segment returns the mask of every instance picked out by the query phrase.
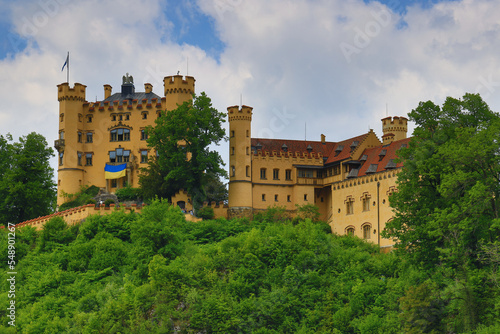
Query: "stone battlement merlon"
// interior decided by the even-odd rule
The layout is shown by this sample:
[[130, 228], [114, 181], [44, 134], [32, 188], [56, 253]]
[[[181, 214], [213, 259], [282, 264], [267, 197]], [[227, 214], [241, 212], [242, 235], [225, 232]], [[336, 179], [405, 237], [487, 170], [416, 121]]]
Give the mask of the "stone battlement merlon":
[[79, 83], [75, 83], [73, 88], [68, 85], [70, 84], [66, 83], [62, 83], [62, 84], [57, 85], [58, 89], [58, 101], [69, 100], [76, 100], [80, 101], [85, 102], [86, 92], [86, 85], [84, 85]]
[[165, 96], [170, 93], [181, 92], [192, 94], [194, 94], [195, 90], [195, 81], [194, 77], [190, 76], [175, 75], [173, 76], [168, 76], [164, 77], [164, 94]]

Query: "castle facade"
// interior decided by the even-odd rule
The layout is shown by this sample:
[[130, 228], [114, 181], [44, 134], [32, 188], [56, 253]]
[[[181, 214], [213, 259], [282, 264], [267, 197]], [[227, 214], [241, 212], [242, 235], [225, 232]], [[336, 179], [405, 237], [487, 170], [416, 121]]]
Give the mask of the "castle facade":
[[284, 207], [290, 212], [294, 212], [298, 206], [309, 204], [318, 205], [322, 220], [328, 221], [332, 228], [332, 232], [339, 234], [351, 234], [386, 247], [392, 246], [394, 241], [380, 238], [380, 231], [384, 229], [385, 223], [393, 217], [393, 212], [389, 204], [388, 196], [396, 189], [396, 177], [403, 165], [396, 161], [396, 151], [408, 144], [407, 131], [407, 119], [403, 117], [387, 117], [382, 120], [383, 137], [381, 142], [372, 130], [364, 134], [337, 142], [326, 141], [326, 137], [322, 134], [319, 141], [253, 138], [251, 134], [252, 108], [247, 106], [234, 106], [228, 108], [230, 161], [229, 162], [229, 201], [228, 218], [249, 216], [273, 206]]
[[[396, 176], [403, 166], [395, 160], [399, 149], [408, 145], [407, 130], [407, 119], [403, 117], [387, 117], [382, 119], [382, 142], [371, 129], [366, 133], [341, 141], [327, 141], [323, 134], [318, 141], [256, 138], [251, 137], [252, 108], [248, 106], [233, 106], [228, 108], [229, 132], [229, 191], [228, 208], [221, 208], [227, 217], [252, 217], [255, 213], [274, 206], [283, 207], [293, 214], [300, 205], [311, 204], [318, 206], [322, 220], [328, 221], [334, 233], [355, 235], [384, 247], [392, 246], [394, 241], [381, 238], [380, 233], [393, 215], [388, 198], [391, 193], [396, 190]], [[95, 185], [112, 193], [128, 184], [138, 188], [140, 168], [147, 167], [148, 157], [154, 153], [147, 147], [145, 127], [154, 125], [162, 110], [174, 110], [180, 104], [191, 99], [195, 89], [195, 78], [188, 76], [168, 76], [164, 78], [164, 95], [160, 97], [152, 92], [152, 84], [144, 83], [144, 92], [136, 92], [132, 77], [126, 74], [119, 92], [113, 93], [110, 85], [104, 85], [104, 97], [102, 101], [90, 102], [86, 100], [86, 86], [78, 83], [71, 88], [68, 83], [58, 84], [59, 116], [59, 138], [55, 142], [59, 160], [58, 177], [58, 204], [62, 204], [66, 199], [63, 194], [76, 194], [84, 185]], [[189, 195], [181, 191], [171, 199], [174, 204], [190, 205]]]
[[144, 92], [136, 92], [132, 77], [127, 74], [123, 79], [121, 90], [113, 94], [111, 85], [104, 85], [104, 100], [90, 103], [86, 99], [86, 86], [76, 82], [73, 88], [67, 83], [58, 85], [59, 116], [59, 136], [54, 145], [57, 151], [59, 165], [57, 183], [58, 192], [57, 205], [63, 204], [67, 199], [62, 194], [74, 194], [80, 191], [81, 186], [92, 185], [103, 188], [112, 193], [128, 184], [134, 187], [138, 187], [140, 169], [147, 166], [148, 158], [153, 152], [147, 147], [145, 127], [152, 126], [162, 110], [173, 110], [180, 104], [191, 99], [195, 89], [195, 78], [188, 76], [168, 76], [164, 78], [164, 95], [161, 97], [152, 92], [153, 86], [149, 83], [144, 84]]

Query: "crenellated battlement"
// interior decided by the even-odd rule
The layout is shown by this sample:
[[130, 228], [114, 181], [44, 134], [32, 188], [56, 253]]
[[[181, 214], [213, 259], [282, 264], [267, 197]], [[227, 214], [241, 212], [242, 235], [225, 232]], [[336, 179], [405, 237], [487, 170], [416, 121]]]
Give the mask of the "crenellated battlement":
[[408, 122], [408, 118], [395, 116], [393, 117], [387, 117], [382, 119], [382, 125], [383, 135], [382, 137], [384, 146], [385, 145], [389, 144], [393, 141], [404, 139], [407, 137]]
[[316, 165], [323, 165], [323, 154], [320, 152], [317, 153], [313, 152], [303, 152], [295, 151], [297, 152], [271, 151], [273, 152], [267, 151], [257, 150], [257, 152], [252, 155], [252, 160], [260, 160], [265, 161], [276, 160], [287, 161], [291, 163], [296, 163]]
[[387, 117], [382, 119], [383, 127], [383, 131], [384, 131], [397, 128], [398, 129], [407, 129], [407, 125], [408, 119], [404, 117], [401, 117], [395, 116], [393, 117]]
[[86, 86], [82, 84], [76, 82], [73, 88], [70, 87], [68, 83], [62, 83], [57, 86], [58, 88], [58, 101], [69, 100], [85, 102], [86, 92]]
[[227, 108], [228, 114], [228, 118], [229, 122], [237, 120], [242, 120], [251, 121], [252, 119], [252, 112], [253, 108], [245, 105], [241, 106], [241, 108], [238, 106], [232, 106]]
[[195, 91], [195, 81], [194, 77], [188, 76], [183, 77], [182, 75], [175, 75], [173, 76], [168, 76], [164, 77], [164, 95], [176, 93], [186, 93], [192, 95]]

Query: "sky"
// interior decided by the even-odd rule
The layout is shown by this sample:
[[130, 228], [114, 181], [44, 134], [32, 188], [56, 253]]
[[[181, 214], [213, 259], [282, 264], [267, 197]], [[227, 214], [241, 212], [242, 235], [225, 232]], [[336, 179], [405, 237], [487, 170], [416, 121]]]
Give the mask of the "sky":
[[[44, 135], [51, 147], [58, 134], [58, 114], [57, 85], [66, 81], [66, 70], [61, 70], [68, 52], [70, 52], [70, 86], [77, 82], [87, 86], [87, 101], [103, 100], [103, 84], [110, 84], [115, 92], [119, 91], [123, 74], [131, 73], [137, 91], [143, 91], [145, 82], [151, 83], [156, 94], [163, 96], [163, 77], [178, 73], [196, 77], [196, 93], [205, 92], [219, 111], [226, 112], [228, 106], [243, 104], [253, 107], [252, 137], [318, 140], [323, 133], [328, 141], [339, 141], [365, 133], [372, 128], [380, 138], [382, 134], [380, 119], [389, 116], [405, 116], [422, 101], [430, 100], [441, 105], [448, 96], [459, 98], [468, 92], [480, 94], [493, 110], [500, 111], [500, 4], [497, 0], [217, 0], [86, 0], [0, 0], [0, 135], [11, 134], [16, 139], [33, 131]], [[229, 146], [223, 142], [217, 149], [227, 163]], [[51, 164], [57, 170], [55, 157]]]

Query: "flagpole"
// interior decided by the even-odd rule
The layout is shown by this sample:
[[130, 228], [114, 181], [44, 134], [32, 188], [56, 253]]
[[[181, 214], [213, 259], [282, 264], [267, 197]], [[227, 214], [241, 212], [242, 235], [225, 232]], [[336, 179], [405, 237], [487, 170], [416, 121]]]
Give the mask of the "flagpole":
[[70, 64], [69, 59], [69, 52], [68, 50], [67, 61], [67, 82], [69, 86], [69, 68]]

